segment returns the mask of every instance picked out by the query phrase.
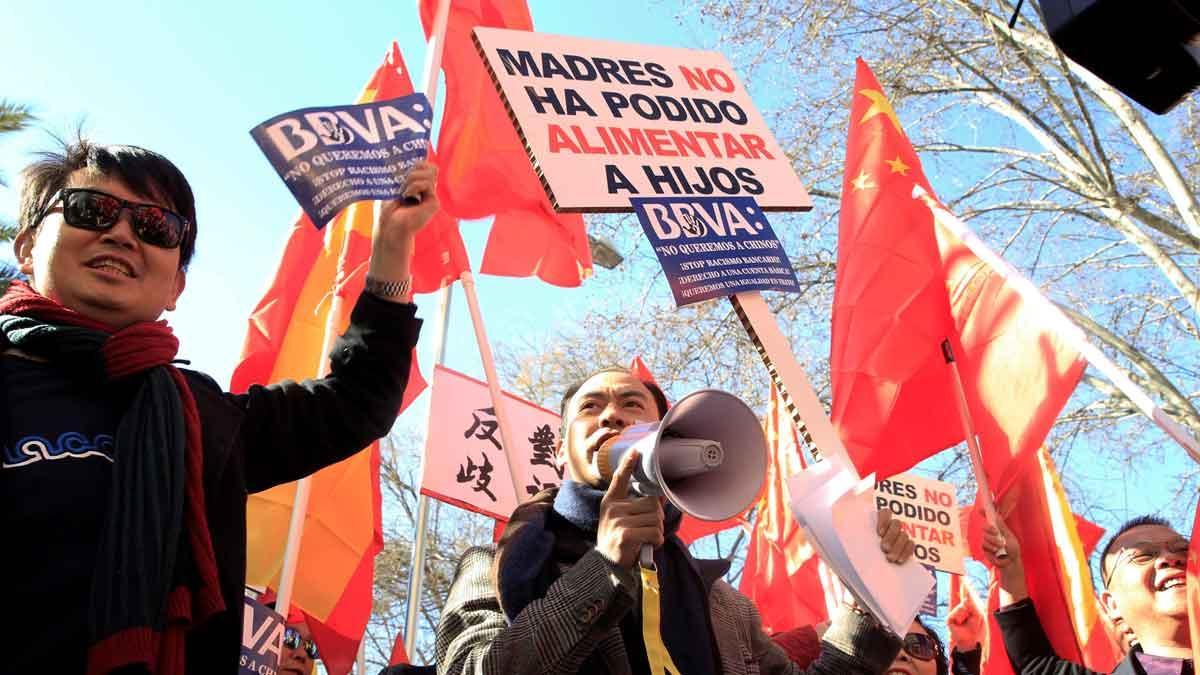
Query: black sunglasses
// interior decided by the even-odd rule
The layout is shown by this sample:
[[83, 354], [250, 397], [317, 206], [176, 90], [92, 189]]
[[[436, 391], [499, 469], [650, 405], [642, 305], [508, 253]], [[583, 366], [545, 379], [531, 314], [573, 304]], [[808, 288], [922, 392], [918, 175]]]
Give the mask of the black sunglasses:
[[298, 649], [303, 643], [304, 650], [310, 659], [316, 660], [318, 657], [318, 649], [315, 641], [303, 639], [299, 631], [295, 628], [287, 627], [284, 634], [283, 645], [289, 649]]
[[927, 634], [915, 633], [909, 633], [905, 635], [902, 646], [905, 652], [913, 658], [923, 661], [928, 661], [932, 660], [937, 656], [939, 651], [937, 642]]
[[64, 188], [37, 219], [39, 223], [61, 201], [64, 221], [70, 226], [95, 231], [107, 230], [114, 226], [119, 219], [122, 211], [128, 208], [130, 215], [130, 223], [135, 234], [143, 242], [161, 248], [172, 249], [180, 246], [190, 224], [186, 218], [166, 208], [151, 204], [130, 202], [98, 190], [83, 188]]

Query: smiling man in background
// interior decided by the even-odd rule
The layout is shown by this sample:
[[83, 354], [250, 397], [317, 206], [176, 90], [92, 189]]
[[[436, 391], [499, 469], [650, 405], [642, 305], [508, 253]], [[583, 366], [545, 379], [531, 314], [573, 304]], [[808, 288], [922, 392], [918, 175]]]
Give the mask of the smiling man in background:
[[[1194, 675], [1186, 594], [1186, 569], [1189, 541], [1173, 529], [1167, 521], [1154, 516], [1142, 516], [1126, 522], [1110, 540], [1100, 556], [1101, 602], [1111, 621], [1123, 623], [1135, 637], [1137, 643], [1111, 673], [1115, 675]], [[983, 546], [998, 577], [1001, 607], [996, 613], [1010, 658], [1018, 675], [1087, 675], [1096, 672], [1057, 657], [1028, 596], [1026, 580], [1017, 538], [1001, 523], [1003, 531], [993, 527], [986, 528]], [[996, 559], [995, 552], [1005, 546], [1008, 556]]]

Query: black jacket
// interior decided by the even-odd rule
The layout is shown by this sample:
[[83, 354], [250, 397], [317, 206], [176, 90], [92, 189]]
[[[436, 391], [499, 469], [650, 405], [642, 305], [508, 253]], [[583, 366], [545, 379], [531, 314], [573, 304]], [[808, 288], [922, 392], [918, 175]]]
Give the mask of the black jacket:
[[[1041, 624], [1031, 600], [1025, 599], [1002, 608], [995, 612], [1010, 660], [1017, 675], [1102, 675], [1096, 671], [1058, 657]], [[1146, 675], [1136, 660], [1136, 652], [1132, 651], [1112, 670], [1112, 675]]]
[[246, 561], [246, 505], [248, 493], [256, 492], [309, 475], [319, 469], [349, 457], [389, 431], [399, 409], [421, 323], [415, 316], [415, 305], [391, 303], [364, 293], [354, 307], [349, 327], [333, 346], [330, 375], [320, 379], [252, 387], [246, 394], [227, 394], [207, 375], [186, 371], [202, 422], [204, 454], [204, 483], [207, 517], [226, 609], [189, 633], [187, 647], [187, 672], [199, 675], [236, 674], [238, 667]]

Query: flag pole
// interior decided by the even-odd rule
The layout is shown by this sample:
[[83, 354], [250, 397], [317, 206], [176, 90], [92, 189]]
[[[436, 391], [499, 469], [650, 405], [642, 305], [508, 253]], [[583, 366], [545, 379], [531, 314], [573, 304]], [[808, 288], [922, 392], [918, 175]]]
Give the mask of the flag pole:
[[515, 453], [515, 446], [512, 442], [507, 414], [493, 356], [479, 307], [473, 275], [468, 269], [461, 273], [460, 279], [471, 317], [494, 410], [501, 437], [502, 448], [509, 470], [509, 476], [516, 501], [521, 502], [521, 488], [516, 469], [518, 465]]
[[[430, 501], [428, 496], [418, 491], [418, 503], [416, 529], [414, 540], [407, 601], [404, 640], [406, 652], [410, 655], [414, 654], [421, 595], [423, 590], [425, 559]], [[444, 364], [447, 341], [452, 293], [452, 285], [448, 284], [442, 288], [438, 315], [435, 363], [439, 366]], [[423, 476], [425, 468], [425, 453], [421, 452], [421, 468], [417, 476]], [[432, 405], [430, 405], [429, 425], [434, 424]], [[430, 387], [431, 393], [434, 386], [432, 382]]]
[[[407, 599], [404, 638], [405, 649], [409, 655], [415, 654], [415, 643], [418, 632], [417, 627], [423, 586], [429, 509], [429, 498], [418, 490], [418, 505]], [[424, 91], [432, 111], [436, 106], [438, 82], [451, 0], [439, 0], [434, 19], [433, 30], [427, 45], [427, 54], [423, 73]], [[441, 290], [437, 325], [438, 337], [435, 343], [435, 365], [444, 365], [452, 295], [452, 283], [447, 283]], [[425, 455], [422, 451], [419, 477], [424, 475]], [[421, 8], [421, 0], [417, 0], [418, 16]], [[433, 423], [431, 406], [429, 425]], [[431, 381], [430, 387], [431, 393], [435, 383]]]
[[1106, 355], [1089, 341], [1084, 331], [1059, 308], [1042, 294], [1032, 282], [991, 249], [969, 229], [967, 225], [943, 207], [919, 185], [913, 188], [912, 197], [922, 201], [934, 215], [935, 221], [955, 235], [977, 256], [988, 264], [993, 271], [1005, 278], [1024, 300], [1041, 312], [1042, 318], [1059, 336], [1076, 350], [1095, 368], [1105, 375], [1138, 409], [1184, 449], [1194, 461], [1200, 462], [1200, 444], [1187, 428], [1169, 416]]
[[[960, 420], [968, 448], [968, 454], [977, 487], [977, 498], [983, 504], [986, 520], [990, 526], [996, 527], [998, 519], [994, 498], [984, 469], [982, 453], [974, 427], [965, 390], [950, 341], [945, 338], [940, 345], [949, 370]], [[1007, 557], [1007, 550], [1002, 546], [996, 551], [996, 557], [1002, 559]]]
[[[305, 476], [296, 482], [296, 488], [290, 518], [276, 601], [276, 610], [285, 616], [289, 613], [294, 587], [299, 552], [303, 537], [308, 505], [311, 493], [311, 476]], [[331, 304], [326, 320], [325, 339], [321, 354], [329, 354], [338, 336], [339, 331], [331, 330], [330, 321], [337, 317], [349, 314], [345, 311], [346, 296], [331, 290], [328, 297]], [[371, 208], [377, 220], [380, 206], [379, 202], [351, 204], [344, 215], [346, 222], [353, 218], [351, 210]], [[321, 375], [328, 373], [328, 363], [322, 367]], [[344, 232], [342, 236], [348, 236], [348, 232]]]
[[295, 494], [289, 521], [288, 531], [276, 600], [276, 611], [286, 617], [289, 611], [292, 597], [299, 550], [304, 528], [311, 488], [311, 478], [307, 476], [296, 482]]

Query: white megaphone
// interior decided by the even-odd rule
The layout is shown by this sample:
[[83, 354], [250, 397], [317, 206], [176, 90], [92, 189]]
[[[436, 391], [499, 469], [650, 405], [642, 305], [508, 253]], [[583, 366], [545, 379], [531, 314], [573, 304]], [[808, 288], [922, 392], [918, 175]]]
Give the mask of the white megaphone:
[[609, 482], [624, 456], [634, 449], [640, 453], [640, 460], [631, 480], [631, 489], [644, 496], [664, 496], [682, 512], [702, 520], [717, 521], [728, 519], [743, 513], [758, 496], [764, 483], [768, 459], [768, 449], [762, 428], [754, 412], [736, 396], [720, 390], [706, 389], [691, 393], [676, 403], [661, 421], [631, 425], [602, 445], [597, 454], [597, 467], [605, 481]]

